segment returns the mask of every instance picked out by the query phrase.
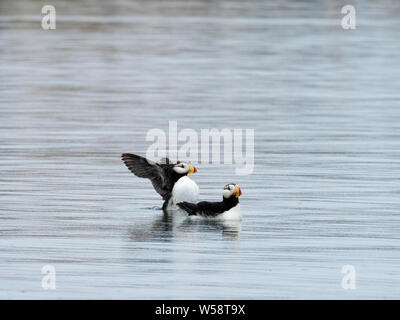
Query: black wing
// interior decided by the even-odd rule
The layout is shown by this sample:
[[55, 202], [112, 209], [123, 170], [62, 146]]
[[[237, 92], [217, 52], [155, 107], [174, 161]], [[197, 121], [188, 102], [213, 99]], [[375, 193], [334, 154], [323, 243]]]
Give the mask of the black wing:
[[191, 203], [187, 202], [181, 202], [177, 204], [180, 208], [186, 211], [190, 215], [200, 215], [207, 216], [211, 217], [216, 216], [224, 212], [225, 211], [222, 202], [211, 202], [203, 201], [196, 204]]
[[161, 195], [164, 200], [168, 200], [174, 184], [167, 172], [170, 166], [170, 161], [166, 158], [162, 160], [166, 164], [152, 163], [147, 160], [147, 159], [140, 156], [134, 154], [124, 153], [122, 155], [122, 159], [125, 164], [131, 172], [137, 176], [142, 178], [146, 178], [150, 179], [155, 190]]
[[198, 209], [197, 204], [195, 204], [187, 202], [181, 202], [177, 204], [179, 207], [187, 212], [188, 212], [189, 215], [196, 215], [199, 211], [199, 207]]

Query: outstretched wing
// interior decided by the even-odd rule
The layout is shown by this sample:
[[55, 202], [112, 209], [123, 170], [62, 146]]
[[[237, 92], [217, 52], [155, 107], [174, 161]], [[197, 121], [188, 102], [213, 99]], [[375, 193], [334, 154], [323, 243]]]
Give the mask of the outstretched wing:
[[[173, 183], [167, 174], [165, 168], [168, 165], [149, 162], [147, 159], [140, 156], [134, 154], [124, 153], [122, 155], [122, 159], [125, 164], [131, 172], [137, 176], [142, 178], [146, 178], [150, 179], [154, 188], [162, 197], [164, 200], [168, 200], [173, 187]], [[164, 161], [169, 165], [169, 159], [165, 158]]]

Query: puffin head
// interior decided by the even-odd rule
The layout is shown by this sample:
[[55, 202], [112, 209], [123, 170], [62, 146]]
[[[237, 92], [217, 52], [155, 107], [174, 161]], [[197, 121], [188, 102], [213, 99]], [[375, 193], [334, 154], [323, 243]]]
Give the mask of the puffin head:
[[191, 174], [197, 172], [197, 171], [196, 167], [195, 167], [189, 163], [185, 162], [182, 162], [178, 161], [173, 168], [173, 170], [177, 173], [181, 175]]
[[226, 199], [230, 198], [232, 196], [239, 198], [239, 197], [242, 193], [242, 192], [239, 186], [233, 183], [232, 183], [225, 185], [223, 192], [223, 197]]

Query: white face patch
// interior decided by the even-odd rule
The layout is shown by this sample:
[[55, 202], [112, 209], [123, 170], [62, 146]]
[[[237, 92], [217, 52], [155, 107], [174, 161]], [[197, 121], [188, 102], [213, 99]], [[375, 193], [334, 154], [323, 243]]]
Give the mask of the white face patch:
[[223, 197], [225, 198], [229, 198], [232, 194], [230, 190], [224, 190], [223, 193]]
[[186, 163], [183, 162], [176, 164], [173, 169], [176, 173], [180, 174], [184, 174], [188, 172], [189, 170], [189, 165]]
[[224, 198], [228, 198], [232, 196], [232, 195], [236, 190], [234, 185], [230, 184], [229, 184], [224, 187], [223, 196]]

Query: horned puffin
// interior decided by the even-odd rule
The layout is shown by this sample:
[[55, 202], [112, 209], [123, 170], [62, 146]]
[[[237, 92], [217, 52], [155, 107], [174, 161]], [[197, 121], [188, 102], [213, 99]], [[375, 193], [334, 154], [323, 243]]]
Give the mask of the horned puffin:
[[239, 186], [233, 183], [225, 185], [223, 192], [223, 200], [220, 202], [211, 202], [203, 201], [196, 204], [188, 202], [181, 202], [177, 204], [180, 208], [184, 210], [191, 216], [195, 215], [210, 218], [216, 218], [224, 220], [241, 220], [241, 214], [239, 201], [239, 197], [242, 193], [242, 192]]
[[183, 201], [196, 202], [198, 201], [199, 193], [199, 188], [196, 183], [186, 175], [196, 173], [197, 171], [196, 167], [186, 162], [178, 161], [175, 165], [167, 158], [162, 159], [159, 163], [153, 162], [143, 157], [134, 154], [126, 153], [122, 153], [122, 160], [131, 172], [137, 176], [143, 178], [149, 178], [154, 188], [162, 197], [164, 201], [162, 208], [164, 211], [177, 209], [176, 204]]

